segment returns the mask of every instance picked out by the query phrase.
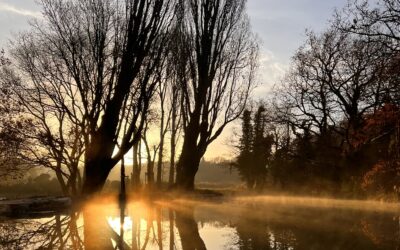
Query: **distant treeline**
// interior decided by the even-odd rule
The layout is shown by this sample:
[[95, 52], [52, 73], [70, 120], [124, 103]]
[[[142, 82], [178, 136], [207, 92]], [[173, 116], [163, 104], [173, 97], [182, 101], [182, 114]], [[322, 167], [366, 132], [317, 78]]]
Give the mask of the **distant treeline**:
[[[199, 188], [235, 188], [241, 186], [243, 182], [240, 177], [237, 169], [232, 167], [231, 161], [226, 159], [212, 160], [208, 160], [202, 159], [200, 162], [199, 170], [196, 177], [196, 186]], [[120, 186], [119, 169], [120, 168], [116, 168], [114, 172], [111, 173], [110, 177], [107, 182], [105, 187], [109, 190], [119, 190]], [[169, 162], [164, 162], [161, 175], [162, 184], [168, 187], [168, 176], [170, 164]], [[132, 166], [127, 165], [126, 170], [128, 175], [127, 179], [127, 186], [135, 189], [136, 183], [132, 181], [133, 175], [131, 173]], [[140, 186], [143, 187], [149, 184], [146, 171], [141, 171], [140, 182]]]
[[290, 69], [281, 82], [276, 85], [270, 99], [257, 107], [246, 110], [242, 116], [242, 132], [238, 146], [239, 150], [236, 165], [249, 188], [262, 189], [267, 185], [293, 191], [303, 191], [309, 193], [345, 194], [355, 196], [397, 197], [399, 193], [400, 177], [400, 147], [399, 143], [400, 133], [400, 73], [399, 69], [400, 63], [400, 19], [397, 14], [400, 10], [400, 1], [381, 0], [376, 9], [365, 3], [355, 2], [335, 14], [328, 29], [321, 33], [307, 32], [307, 39], [293, 56]]
[[46, 173], [42, 173], [34, 177], [29, 177], [23, 180], [13, 181], [6, 183], [0, 183], [0, 197], [7, 198], [17, 198], [39, 196], [55, 196], [62, 195], [62, 191], [59, 183], [57, 179]]

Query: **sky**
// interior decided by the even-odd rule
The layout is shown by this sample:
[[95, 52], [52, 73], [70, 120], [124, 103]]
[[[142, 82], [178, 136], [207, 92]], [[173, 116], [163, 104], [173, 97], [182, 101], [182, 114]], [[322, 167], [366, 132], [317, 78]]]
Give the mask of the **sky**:
[[[289, 66], [291, 57], [299, 46], [304, 42], [306, 28], [318, 32], [323, 31], [328, 25], [328, 20], [331, 18], [335, 8], [342, 9], [346, 4], [348, 0], [248, 0], [247, 10], [253, 29], [260, 39], [261, 45], [259, 76], [259, 86], [255, 91], [254, 95], [260, 98], [266, 95], [273, 85], [282, 77]], [[28, 22], [30, 19], [40, 17], [40, 7], [36, 4], [35, 0], [0, 0], [0, 48], [7, 50], [7, 45], [13, 33], [29, 29]], [[233, 131], [235, 127], [231, 125], [214, 144], [210, 146], [206, 154], [206, 158], [223, 157], [227, 157], [231, 155], [232, 151], [230, 144]]]

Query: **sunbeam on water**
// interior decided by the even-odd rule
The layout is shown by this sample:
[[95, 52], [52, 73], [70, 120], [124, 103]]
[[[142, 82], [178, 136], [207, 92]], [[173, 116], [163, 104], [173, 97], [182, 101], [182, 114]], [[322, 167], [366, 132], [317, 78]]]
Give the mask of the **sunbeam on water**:
[[118, 204], [106, 204], [93, 202], [80, 211], [72, 212], [39, 219], [23, 218], [3, 218], [0, 223], [0, 233], [2, 249], [116, 249], [240, 249], [400, 249], [400, 208], [398, 204], [373, 201], [340, 200], [302, 197], [268, 196], [257, 196], [255, 197], [241, 197], [210, 202], [180, 199], [172, 201], [134, 202], [128, 203], [124, 212], [125, 216], [122, 221]]
[[107, 221], [108, 223], [113, 229], [115, 231], [118, 233], [121, 228], [125, 231], [132, 230], [132, 221], [130, 217], [125, 217], [123, 225], [121, 227], [121, 219], [118, 217], [107, 217]]

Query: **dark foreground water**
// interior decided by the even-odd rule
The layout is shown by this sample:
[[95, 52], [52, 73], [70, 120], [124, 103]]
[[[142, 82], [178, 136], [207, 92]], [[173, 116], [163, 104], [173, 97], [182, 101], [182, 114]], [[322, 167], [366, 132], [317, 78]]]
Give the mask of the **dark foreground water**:
[[177, 200], [173, 202], [155, 202], [151, 203], [133, 202], [127, 205], [125, 210], [121, 211], [116, 203], [89, 204], [81, 211], [40, 218], [28, 218], [20, 219], [0, 218], [0, 248], [5, 249], [133, 249], [137, 250], [152, 249], [256, 249], [352, 249], [400, 249], [400, 206], [396, 204], [304, 198], [276, 197], [245, 197], [216, 202], [198, 202], [186, 200]]

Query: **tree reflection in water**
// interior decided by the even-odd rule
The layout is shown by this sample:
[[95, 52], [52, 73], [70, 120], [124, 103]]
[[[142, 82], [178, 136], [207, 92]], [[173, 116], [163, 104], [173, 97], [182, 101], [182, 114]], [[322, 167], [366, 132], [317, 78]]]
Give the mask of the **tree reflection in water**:
[[193, 207], [189, 207], [186, 212], [176, 211], [176, 225], [178, 229], [181, 240], [182, 248], [184, 250], [202, 250], [207, 249], [201, 237], [200, 236], [197, 222], [194, 219], [194, 211]]
[[400, 229], [400, 218], [393, 214], [388, 213], [368, 212], [358, 210], [336, 209], [325, 208], [321, 209], [306, 207], [297, 207], [290, 209], [279, 205], [271, 207], [265, 213], [265, 207], [258, 204], [254, 204], [243, 208], [235, 226], [238, 237], [238, 248], [246, 250], [251, 249], [269, 249], [278, 250], [303, 249], [400, 249], [400, 243], [399, 239]]
[[81, 228], [78, 224], [79, 213], [71, 213], [68, 215], [55, 215], [49, 218], [31, 219], [24, 219], [1, 221], [0, 224], [0, 241], [2, 249], [80, 249], [84, 249], [84, 244], [81, 238]]
[[334, 209], [316, 209], [275, 204], [269, 207], [264, 204], [222, 204], [186, 202], [177, 203], [132, 203], [127, 206], [126, 211], [119, 210], [117, 205], [88, 205], [82, 211], [56, 215], [45, 218], [25, 218], [0, 220], [0, 248], [5, 249], [119, 249], [145, 250], [154, 249], [160, 250], [167, 249], [171, 250], [175, 249], [190, 250], [217, 249], [213, 243], [223, 240], [222, 249], [272, 249], [276, 250], [295, 249], [325, 249], [329, 248], [342, 249], [400, 249], [399, 217], [393, 213], [361, 212], [356, 210]]
[[[121, 217], [113, 219], [107, 222], [105, 218], [109, 218], [110, 209], [105, 209], [100, 207], [92, 206], [85, 209], [83, 213], [84, 227], [84, 245], [86, 249], [130, 249], [134, 250], [155, 249], [161, 250], [166, 249], [201, 250], [206, 248], [204, 243], [200, 236], [198, 225], [194, 218], [194, 207], [188, 207], [176, 209], [172, 207], [165, 207], [155, 204], [135, 203], [127, 209], [128, 216], [124, 218], [126, 225], [122, 223]], [[176, 232], [180, 234], [176, 238]]]

